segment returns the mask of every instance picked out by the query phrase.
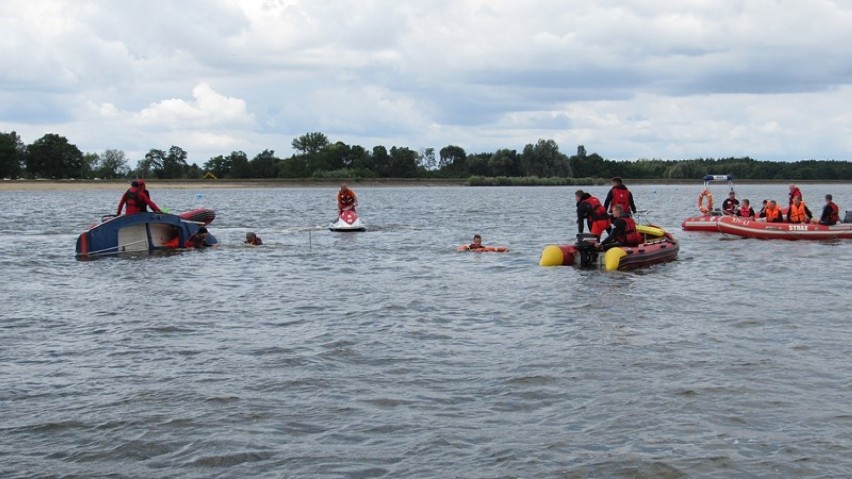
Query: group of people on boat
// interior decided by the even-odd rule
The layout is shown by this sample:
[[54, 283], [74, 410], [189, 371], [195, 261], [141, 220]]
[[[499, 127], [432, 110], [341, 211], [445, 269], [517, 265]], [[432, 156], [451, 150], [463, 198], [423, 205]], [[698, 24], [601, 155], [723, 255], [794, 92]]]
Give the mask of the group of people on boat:
[[736, 192], [732, 189], [722, 205], [722, 213], [726, 215], [737, 216], [749, 219], [763, 218], [767, 223], [809, 223], [832, 226], [840, 221], [840, 208], [833, 200], [832, 194], [825, 194], [825, 203], [820, 217], [816, 218], [803, 200], [802, 193], [796, 184], [790, 184], [789, 189], [789, 203], [786, 214], [775, 200], [764, 199], [762, 208], [756, 214], [748, 199], [743, 199], [741, 203], [736, 197]]
[[605, 230], [609, 235], [600, 243], [603, 249], [616, 245], [627, 246], [637, 246], [642, 240], [632, 216], [637, 212], [632, 192], [624, 184], [622, 178], [614, 177], [611, 181], [611, 187], [603, 203], [591, 194], [582, 190], [577, 190], [575, 194], [577, 213], [578, 234], [583, 234], [586, 226], [599, 240]]

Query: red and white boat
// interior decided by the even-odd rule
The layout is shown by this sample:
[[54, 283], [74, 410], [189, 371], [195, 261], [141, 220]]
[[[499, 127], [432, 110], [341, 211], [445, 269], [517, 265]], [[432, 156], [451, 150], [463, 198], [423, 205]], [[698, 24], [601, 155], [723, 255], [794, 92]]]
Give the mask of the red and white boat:
[[329, 225], [329, 230], [339, 232], [352, 232], [365, 231], [366, 227], [355, 211], [350, 209], [340, 212], [338, 218]]
[[751, 220], [739, 217], [729, 216], [721, 216], [715, 223], [718, 232], [750, 238], [763, 239], [806, 240], [819, 240], [852, 239], [852, 224], [839, 224], [832, 226], [816, 224], [768, 223], [762, 220]]

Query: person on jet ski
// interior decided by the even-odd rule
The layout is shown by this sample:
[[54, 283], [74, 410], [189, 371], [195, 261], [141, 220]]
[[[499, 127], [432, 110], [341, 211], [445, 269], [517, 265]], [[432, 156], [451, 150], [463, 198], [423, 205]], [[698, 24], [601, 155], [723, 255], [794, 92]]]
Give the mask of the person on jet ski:
[[358, 201], [354, 191], [353, 191], [347, 187], [346, 183], [342, 183], [339, 191], [337, 195], [338, 206], [339, 214], [345, 211], [350, 210], [354, 211], [358, 205]]

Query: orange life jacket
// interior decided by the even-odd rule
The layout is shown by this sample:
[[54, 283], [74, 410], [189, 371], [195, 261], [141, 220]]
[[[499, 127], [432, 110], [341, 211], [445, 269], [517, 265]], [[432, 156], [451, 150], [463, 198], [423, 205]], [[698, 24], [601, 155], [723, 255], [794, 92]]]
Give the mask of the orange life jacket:
[[790, 223], [803, 223], [807, 222], [807, 218], [804, 201], [800, 203], [797, 207], [794, 203], [790, 206], [789, 213]]
[[833, 202], [828, 202], [828, 206], [831, 212], [829, 216], [828, 221], [834, 224], [838, 223], [840, 219], [839, 216], [839, 209], [838, 205]]
[[781, 209], [776, 206], [774, 209], [767, 207], [765, 211], [765, 216], [766, 222], [775, 222], [781, 218]]
[[348, 190], [338, 192], [338, 199], [339, 205], [344, 206], [350, 206], [354, 204], [355, 198], [354, 194], [349, 190]]

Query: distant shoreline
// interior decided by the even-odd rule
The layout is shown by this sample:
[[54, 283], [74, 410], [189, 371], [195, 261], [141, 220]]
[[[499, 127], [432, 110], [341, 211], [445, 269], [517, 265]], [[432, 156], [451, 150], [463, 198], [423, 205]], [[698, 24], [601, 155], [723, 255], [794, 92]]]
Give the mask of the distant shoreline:
[[[316, 179], [286, 179], [194, 180], [160, 180], [152, 179], [146, 181], [151, 189], [231, 189], [305, 187], [327, 188], [338, 186], [342, 180]], [[0, 180], [0, 191], [44, 191], [123, 190], [129, 187], [129, 180]], [[400, 178], [345, 180], [352, 186], [385, 187], [464, 187], [468, 179], [424, 179], [418, 178], [410, 179]], [[696, 185], [702, 183], [702, 179], [624, 179], [626, 185]], [[848, 180], [735, 180], [735, 184], [850, 184]]]

